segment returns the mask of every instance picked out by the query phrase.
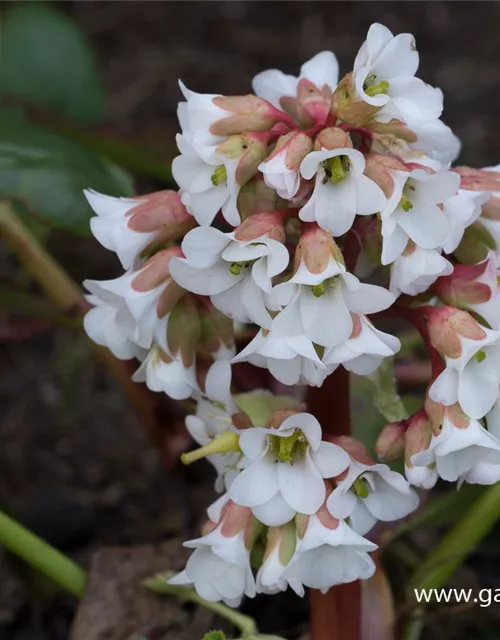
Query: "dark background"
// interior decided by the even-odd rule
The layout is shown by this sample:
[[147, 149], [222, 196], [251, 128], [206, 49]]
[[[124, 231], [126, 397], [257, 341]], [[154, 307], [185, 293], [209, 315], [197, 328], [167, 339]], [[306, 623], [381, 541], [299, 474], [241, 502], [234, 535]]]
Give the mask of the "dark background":
[[[176, 105], [180, 97], [178, 77], [197, 92], [231, 94], [248, 93], [253, 75], [272, 66], [297, 75], [301, 64], [323, 48], [335, 51], [343, 74], [351, 70], [354, 58], [371, 22], [382, 22], [395, 33], [409, 31], [415, 35], [421, 58], [419, 74], [428, 83], [442, 87], [445, 98], [444, 120], [464, 142], [460, 163], [482, 166], [500, 163], [500, 2], [162, 2], [57, 2], [59, 8], [73, 16], [94, 45], [109, 97], [109, 113], [106, 126], [126, 137], [140, 139], [161, 148], [166, 155], [175, 155]], [[104, 545], [154, 543], [171, 536], [191, 537], [211, 496], [210, 480], [201, 466], [196, 470], [164, 469], [154, 446], [110, 377], [92, 358], [87, 341], [70, 328], [43, 331], [23, 342], [0, 343], [0, 504], [85, 565], [92, 550]], [[74, 606], [70, 599], [43, 595], [4, 557], [0, 557], [0, 638], [11, 640], [65, 639]], [[78, 282], [87, 277], [111, 277], [120, 273], [115, 259], [91, 239], [80, 239], [56, 231], [49, 239], [50, 249]], [[483, 621], [498, 620], [493, 607], [461, 616], [436, 617], [428, 633], [447, 638], [499, 638], [500, 634], [482, 635]], [[269, 598], [260, 612], [265, 628], [295, 636], [305, 628], [305, 607], [295, 601]], [[489, 562], [477, 557], [465, 571], [474, 584], [490, 584]], [[135, 182], [139, 193], [163, 188], [162, 182], [141, 178]], [[11, 259], [0, 249], [0, 263], [8, 272]], [[495, 551], [491, 560], [498, 567], [499, 558]]]

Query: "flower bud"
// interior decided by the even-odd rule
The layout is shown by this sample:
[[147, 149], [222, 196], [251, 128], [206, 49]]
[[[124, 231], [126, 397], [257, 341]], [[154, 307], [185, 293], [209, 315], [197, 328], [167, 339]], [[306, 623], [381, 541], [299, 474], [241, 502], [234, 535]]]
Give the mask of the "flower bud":
[[425, 488], [431, 488], [435, 483], [437, 479], [437, 474], [436, 469], [422, 466], [416, 467], [412, 464], [411, 460], [414, 455], [428, 449], [433, 434], [429, 420], [424, 410], [420, 410], [408, 419], [408, 427], [405, 434], [405, 472], [408, 479], [411, 484]]
[[139, 233], [145, 233], [158, 232], [154, 242], [168, 242], [184, 236], [196, 223], [193, 217], [187, 212], [186, 208], [182, 203], [178, 192], [171, 190], [167, 190], [149, 194], [137, 198], [137, 205], [128, 211], [126, 215], [128, 219], [127, 225], [129, 229]]
[[461, 263], [468, 264], [475, 264], [485, 259], [490, 250], [497, 251], [497, 243], [490, 232], [481, 221], [488, 216], [484, 216], [484, 212], [486, 205], [484, 205], [481, 217], [472, 224], [466, 228], [462, 239], [458, 247], [453, 253]]
[[392, 196], [395, 186], [393, 171], [399, 171], [408, 172], [407, 166], [395, 157], [374, 153], [370, 153], [365, 158], [366, 162], [365, 175], [375, 182], [383, 191], [388, 199]]
[[230, 136], [246, 132], [260, 132], [267, 131], [272, 128], [275, 124], [287, 118], [286, 114], [276, 108], [265, 100], [254, 95], [250, 94], [245, 96], [218, 96], [213, 99], [213, 103], [218, 107], [230, 114], [213, 122], [210, 127], [210, 132], [215, 135], [222, 136]]
[[264, 235], [281, 243], [285, 243], [285, 234], [282, 215], [278, 212], [275, 211], [271, 212], [258, 213], [249, 217], [245, 220], [235, 229], [234, 234], [236, 240], [243, 242], [247, 242], [252, 241]]
[[396, 139], [402, 140], [408, 143], [417, 142], [418, 138], [417, 134], [408, 127], [406, 123], [397, 120], [393, 120], [387, 123], [383, 123], [375, 121], [370, 122], [367, 126], [367, 128], [376, 133], [380, 137], [389, 136]]
[[294, 261], [294, 274], [299, 268], [302, 262], [305, 266], [311, 274], [318, 274], [324, 272], [332, 259], [339, 263], [344, 264], [342, 253], [329, 232], [312, 223], [302, 235], [296, 249]]
[[234, 354], [234, 326], [233, 321], [221, 312], [211, 303], [209, 299], [203, 299], [203, 303], [198, 308], [201, 332], [199, 342], [199, 346], [207, 350], [209, 354], [216, 358], [223, 357], [232, 357]]
[[321, 131], [316, 138], [314, 148], [317, 150], [326, 149], [331, 150], [341, 148], [351, 148], [353, 147], [351, 138], [349, 133], [337, 127], [330, 127]]
[[452, 170], [460, 175], [461, 179], [460, 188], [475, 191], [500, 191], [500, 172], [495, 171], [476, 169], [464, 166], [460, 167], [456, 167]]
[[274, 189], [268, 186], [265, 182], [262, 174], [257, 174], [253, 179], [241, 187], [238, 198], [238, 210], [243, 220], [255, 214], [265, 212], [270, 212], [286, 207], [290, 204], [281, 198]]
[[451, 306], [446, 306], [442, 307], [429, 307], [428, 318], [428, 329], [431, 343], [441, 354], [451, 358], [459, 358], [462, 352], [461, 338], [467, 338], [473, 340], [481, 340], [486, 337], [486, 333], [479, 323], [467, 312]]
[[365, 445], [360, 441], [350, 436], [338, 436], [333, 438], [329, 438], [330, 441], [343, 449], [354, 459], [362, 463], [370, 466], [376, 464], [376, 462], [373, 458]]
[[285, 96], [281, 97], [280, 102], [286, 112], [290, 114], [303, 128], [314, 126], [321, 126], [325, 124], [329, 114], [332, 94], [329, 87], [325, 85], [320, 89], [312, 82], [305, 78], [301, 78], [298, 83], [297, 88], [297, 97]]
[[285, 420], [291, 416], [301, 412], [299, 410], [289, 409], [281, 409], [273, 412], [269, 417], [266, 426], [266, 427], [272, 429], [278, 429]]
[[266, 184], [274, 189], [283, 198], [288, 199], [293, 197], [299, 189], [301, 180], [299, 169], [302, 161], [313, 148], [313, 143], [310, 137], [306, 133], [299, 131], [293, 131], [284, 135], [279, 138], [273, 151], [259, 167], [259, 170], [263, 173]]
[[259, 164], [263, 161], [267, 154], [267, 134], [251, 133], [245, 133], [232, 136], [217, 146], [217, 153], [229, 160], [238, 160], [235, 173], [236, 181], [239, 185], [243, 185], [257, 173]]
[[500, 304], [497, 299], [497, 270], [495, 253], [491, 252], [486, 260], [476, 265], [470, 265], [456, 264], [451, 275], [439, 278], [434, 286], [434, 290], [441, 300], [447, 304], [474, 311], [487, 320], [491, 326], [500, 318]]
[[388, 424], [383, 428], [378, 437], [375, 446], [375, 451], [379, 459], [391, 461], [404, 456], [405, 446], [406, 421], [401, 421]]
[[448, 419], [456, 428], [463, 429], [468, 427], [471, 422], [471, 418], [466, 415], [458, 403], [444, 408], [444, 417]]
[[168, 345], [173, 356], [180, 356], [185, 367], [189, 367], [194, 363], [197, 344], [201, 334], [201, 328], [199, 315], [196, 303], [193, 296], [186, 295], [177, 303], [171, 312], [169, 319], [167, 330], [167, 339]]
[[361, 126], [369, 123], [380, 109], [380, 107], [370, 105], [360, 98], [356, 90], [352, 72], [345, 75], [338, 85], [333, 95], [331, 103], [331, 113], [334, 117], [354, 126]]

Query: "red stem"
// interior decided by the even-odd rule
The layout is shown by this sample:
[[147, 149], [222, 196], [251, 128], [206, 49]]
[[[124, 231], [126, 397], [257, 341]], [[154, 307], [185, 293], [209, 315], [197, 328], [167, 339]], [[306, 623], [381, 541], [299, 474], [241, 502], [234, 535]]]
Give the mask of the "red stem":
[[[336, 586], [323, 595], [317, 590], [310, 590], [310, 640], [359, 640], [360, 636], [361, 606], [361, 594], [360, 583], [357, 581], [353, 583]], [[340, 366], [334, 373], [327, 378], [321, 388], [310, 388], [308, 395], [308, 411], [314, 415], [322, 425], [325, 436], [350, 435], [350, 416], [349, 373]]]

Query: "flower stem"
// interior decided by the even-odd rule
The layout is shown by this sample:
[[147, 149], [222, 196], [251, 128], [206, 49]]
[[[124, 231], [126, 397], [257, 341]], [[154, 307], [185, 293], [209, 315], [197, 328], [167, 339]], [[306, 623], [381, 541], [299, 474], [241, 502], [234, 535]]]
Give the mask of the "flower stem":
[[144, 581], [143, 583], [147, 588], [156, 593], [174, 596], [196, 603], [208, 609], [232, 623], [241, 633], [243, 637], [253, 635], [257, 633], [257, 627], [255, 622], [252, 618], [241, 613], [219, 602], [214, 602], [205, 600], [198, 595], [193, 589], [177, 585], [171, 585], [167, 581], [173, 574], [168, 573], [166, 574], [160, 574]]
[[[340, 585], [332, 588], [324, 595], [316, 590], [310, 589], [310, 640], [359, 640], [361, 620], [361, 589], [359, 580], [352, 583]], [[325, 438], [343, 435], [349, 435], [351, 431], [350, 414], [349, 373], [342, 367], [338, 367], [325, 381], [321, 388], [310, 388], [308, 394], [308, 409], [319, 421], [322, 426]]]
[[80, 599], [83, 595], [86, 583], [86, 573], [81, 567], [10, 517], [0, 510], [0, 544], [57, 584]]

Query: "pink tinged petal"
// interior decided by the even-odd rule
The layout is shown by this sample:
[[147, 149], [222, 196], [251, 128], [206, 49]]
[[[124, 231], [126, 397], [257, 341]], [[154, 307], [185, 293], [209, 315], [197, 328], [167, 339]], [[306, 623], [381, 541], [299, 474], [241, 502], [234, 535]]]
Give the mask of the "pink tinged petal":
[[300, 307], [303, 332], [313, 342], [328, 347], [335, 346], [348, 338], [352, 331], [352, 320], [346, 300], [346, 294], [338, 284], [334, 291], [327, 291], [323, 296], [315, 297], [310, 288], [304, 288], [301, 294]]
[[322, 478], [331, 478], [340, 475], [349, 465], [349, 456], [345, 451], [336, 445], [328, 442], [321, 442], [317, 450], [311, 452], [311, 458]]
[[479, 419], [483, 417], [491, 410], [499, 395], [499, 383], [498, 378], [490, 367], [485, 367], [482, 363], [478, 363], [475, 359], [471, 359], [459, 377], [458, 388], [458, 400], [465, 413], [472, 418]]
[[344, 519], [350, 516], [356, 506], [358, 499], [354, 493], [349, 490], [345, 490], [342, 486], [338, 486], [330, 495], [327, 501], [327, 509], [332, 516], [339, 519]]
[[322, 432], [321, 426], [317, 419], [313, 415], [306, 413], [298, 413], [290, 416], [283, 421], [276, 433], [279, 434], [283, 433], [285, 437], [290, 434], [285, 432], [299, 428], [305, 436], [312, 450], [315, 451], [319, 448], [321, 442]]
[[303, 459], [292, 464], [288, 463], [277, 463], [277, 472], [280, 491], [287, 503], [298, 512], [304, 514], [311, 515], [317, 511], [324, 501], [326, 492], [323, 480], [316, 469], [310, 458], [308, 450]]
[[455, 370], [447, 367], [436, 379], [429, 389], [429, 396], [433, 401], [446, 406], [450, 406], [458, 401], [458, 391], [459, 379], [458, 372]]
[[296, 510], [294, 509], [286, 502], [281, 493], [278, 492], [271, 500], [261, 505], [252, 508], [252, 511], [255, 517], [261, 522], [267, 526], [280, 526], [290, 521], [296, 514]]
[[229, 489], [229, 495], [233, 501], [242, 506], [255, 507], [264, 504], [274, 497], [279, 490], [277, 465], [265, 456], [252, 464], [241, 472], [233, 481]]
[[317, 88], [321, 89], [324, 85], [328, 85], [333, 91], [338, 83], [339, 69], [339, 65], [336, 57], [331, 51], [322, 51], [316, 55], [307, 62], [302, 65], [301, 70], [300, 77], [305, 78], [315, 84]]
[[382, 287], [375, 285], [360, 283], [358, 290], [354, 291], [348, 291], [344, 290], [343, 295], [347, 306], [350, 311], [354, 313], [359, 313], [366, 314], [375, 313], [389, 308], [395, 300], [394, 294]]
[[357, 206], [356, 213], [359, 215], [363, 215], [372, 214], [380, 211], [385, 207], [387, 200], [381, 188], [372, 180], [362, 174], [357, 176], [356, 175], [357, 198]]

